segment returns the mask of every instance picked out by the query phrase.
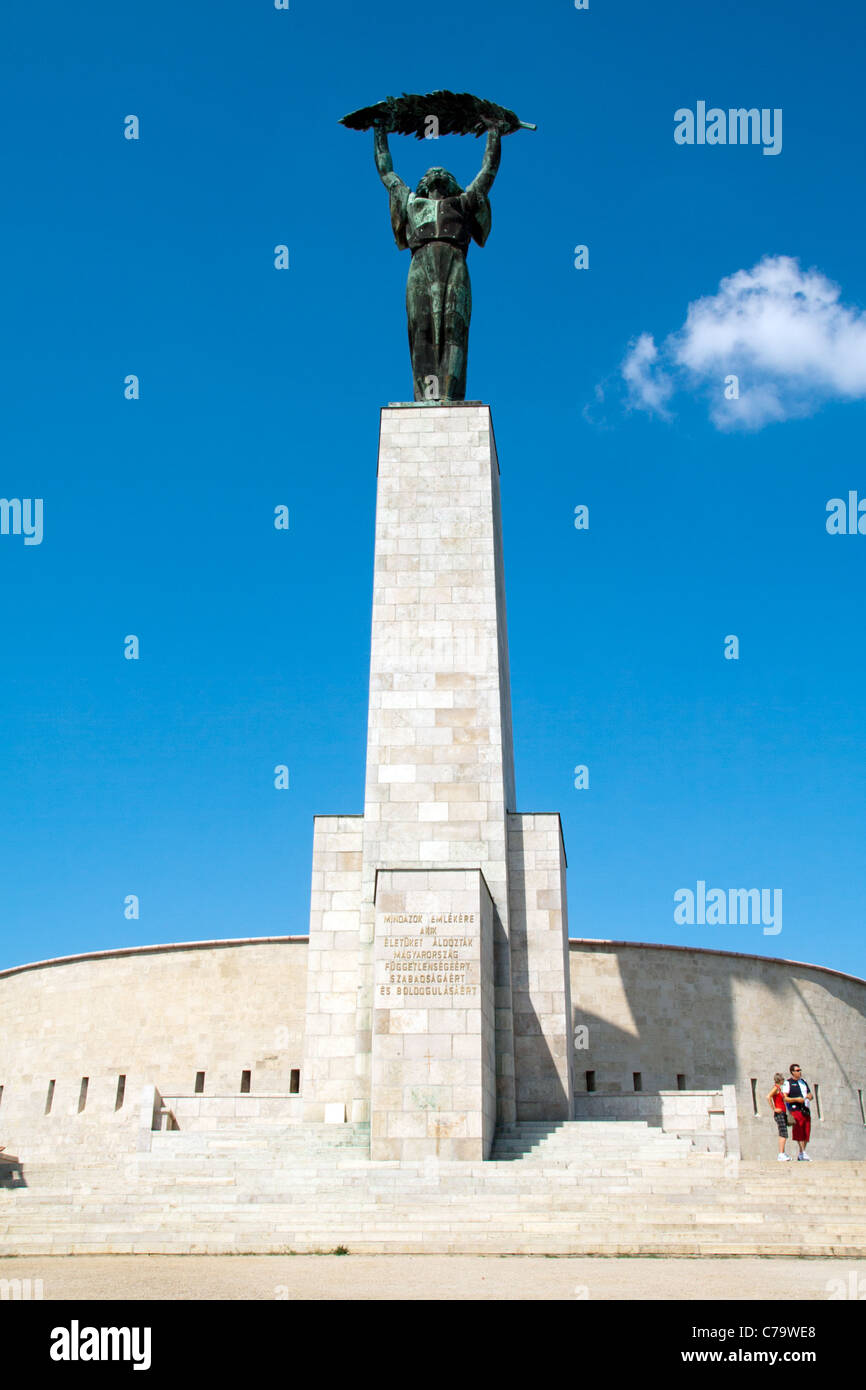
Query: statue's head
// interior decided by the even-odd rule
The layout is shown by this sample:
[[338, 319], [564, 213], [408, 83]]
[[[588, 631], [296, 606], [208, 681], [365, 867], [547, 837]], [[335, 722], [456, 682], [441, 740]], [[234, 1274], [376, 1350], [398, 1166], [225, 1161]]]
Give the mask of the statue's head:
[[439, 199], [459, 196], [463, 191], [457, 181], [451, 173], [442, 167], [433, 167], [428, 170], [419, 182], [416, 190], [417, 196], [434, 199]]

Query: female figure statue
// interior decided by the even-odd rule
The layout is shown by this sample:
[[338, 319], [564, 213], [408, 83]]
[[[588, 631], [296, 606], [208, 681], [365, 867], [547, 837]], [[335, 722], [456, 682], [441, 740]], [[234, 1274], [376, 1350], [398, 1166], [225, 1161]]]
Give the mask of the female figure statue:
[[437, 166], [428, 170], [413, 193], [394, 171], [384, 122], [374, 126], [376, 168], [390, 195], [391, 222], [398, 249], [411, 249], [412, 256], [407, 285], [407, 315], [415, 400], [463, 401], [465, 397], [469, 326], [471, 314], [471, 288], [466, 259], [471, 239], [484, 246], [491, 228], [491, 208], [487, 197], [499, 167], [501, 152], [500, 130], [492, 120], [485, 120], [488, 132], [482, 169], [464, 192], [450, 172]]

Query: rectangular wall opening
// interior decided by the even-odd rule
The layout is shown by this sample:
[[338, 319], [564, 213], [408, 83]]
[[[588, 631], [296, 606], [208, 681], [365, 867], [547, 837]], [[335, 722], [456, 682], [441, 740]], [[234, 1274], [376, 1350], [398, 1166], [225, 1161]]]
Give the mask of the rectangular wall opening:
[[686, 1091], [686, 1074], [677, 1074], [676, 1081], [677, 1079], [677, 1089], [680, 1091]]
[[250, 1093], [251, 1081], [251, 1070], [243, 1070], [241, 1076], [240, 1090], [241, 1094], [246, 1094]]
[[120, 1074], [118, 1078], [114, 1110], [116, 1111], [121, 1109], [123, 1105], [125, 1093], [126, 1078], [125, 1074]]
[[53, 1079], [49, 1081], [44, 1113], [47, 1116], [51, 1111], [53, 1102], [55, 1087], [55, 1080]]
[[86, 1104], [89, 1081], [89, 1077], [82, 1077], [80, 1086], [77, 1110], [79, 1114], [84, 1111]]
[[596, 1075], [595, 1071], [587, 1071], [585, 1074], [585, 1079], [586, 1089], [587, 1093], [596, 1091]]
[[300, 1090], [300, 1069], [292, 1069], [290, 1075], [290, 1094], [299, 1094]]
[[633, 1088], [636, 1093], [642, 1091], [642, 1074], [636, 1071], [633, 1075]]
[[195, 1094], [204, 1094], [205, 1073], [203, 1070], [196, 1073], [194, 1091]]
[[753, 1111], [753, 1115], [758, 1116], [757, 1089], [757, 1078], [750, 1078], [751, 1095]]

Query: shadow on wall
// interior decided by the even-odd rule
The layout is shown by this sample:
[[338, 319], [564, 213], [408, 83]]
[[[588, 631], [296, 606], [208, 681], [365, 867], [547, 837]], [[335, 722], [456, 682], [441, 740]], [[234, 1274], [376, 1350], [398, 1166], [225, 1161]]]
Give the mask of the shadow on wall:
[[681, 1075], [687, 1089], [714, 1089], [735, 1079], [737, 1072], [734, 1014], [730, 989], [692, 957], [676, 958], [676, 953], [597, 944], [581, 958], [577, 981], [573, 986], [573, 1014], [575, 1029], [575, 1090], [587, 1090], [586, 1073], [593, 1073], [596, 1090], [618, 1093], [675, 1089]]
[[859, 1116], [858, 1086], [862, 1092], [865, 1080], [852, 1075], [852, 1060], [860, 1056], [866, 1074], [866, 994], [858, 983], [827, 973], [812, 977], [807, 970], [773, 960], [642, 945], [589, 943], [571, 950], [580, 957], [573, 973], [576, 1092], [589, 1090], [618, 1093], [672, 1089], [713, 1089], [735, 1082], [741, 1116], [767, 1110], [765, 1097], [777, 1069], [787, 1075], [791, 1061], [799, 1059], [810, 1082], [822, 1082], [822, 1092], [833, 1094], [834, 1122], [856, 1126]]
[[515, 1009], [514, 1020], [515, 1041], [516, 1103], [518, 1120], [551, 1120], [570, 1119], [572, 1114], [571, 1100], [563, 1086], [556, 1062], [544, 1035], [540, 1021], [527, 992], [522, 996], [519, 1009]]
[[[529, 979], [532, 973], [567, 971], [569, 967], [567, 951], [561, 937], [556, 949], [557, 960], [547, 960], [544, 948], [539, 948], [537, 936], [532, 950], [527, 924], [534, 920], [537, 899], [528, 897], [525, 874], [513, 874], [509, 891], [510, 919], [510, 978], [513, 1020], [516, 1113], [518, 1121], [553, 1120], [571, 1119], [572, 1101], [561, 1075], [568, 1067], [568, 1039], [559, 1033], [558, 1044], [563, 1049], [558, 1066], [532, 998]], [[509, 831], [509, 853], [516, 853], [522, 863], [525, 855], [523, 821], [513, 816]], [[560, 1007], [559, 1017], [568, 1026], [566, 1008]], [[508, 978], [503, 971], [501, 982], [507, 985]], [[551, 1007], [551, 1017], [555, 1015], [555, 1007]]]
[[[824, 1026], [803, 992], [802, 988], [797, 981], [792, 981], [792, 988], [803, 1011], [811, 1018], [814, 1029], [822, 1039], [840, 1074], [853, 1094], [856, 1090], [856, 1078], [852, 1077], [845, 1062], [839, 1053], [834, 1039]], [[858, 1011], [863, 1021], [866, 1035], [866, 1006], [858, 1007], [857, 1003], [850, 997], [850, 986], [843, 988], [844, 983], [829, 975], [823, 985], [824, 989], [838, 1001]], [[861, 1085], [866, 1079], [866, 1041], [861, 1056], [861, 1067], [864, 1075], [860, 1077]]]

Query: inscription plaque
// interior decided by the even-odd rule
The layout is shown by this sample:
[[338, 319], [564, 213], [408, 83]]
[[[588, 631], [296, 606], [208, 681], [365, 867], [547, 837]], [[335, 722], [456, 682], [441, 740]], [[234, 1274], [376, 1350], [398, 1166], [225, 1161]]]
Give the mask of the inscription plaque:
[[374, 1158], [483, 1158], [488, 1154], [495, 1122], [495, 1013], [492, 982], [493, 902], [479, 870], [429, 870], [380, 870], [377, 879], [374, 951], [374, 1000], [372, 1046], [371, 1151]]
[[477, 913], [430, 912], [410, 914], [381, 913], [378, 940], [376, 992], [379, 999], [392, 1001], [391, 1005], [422, 998], [431, 1002], [444, 997], [452, 1000], [477, 998], [479, 993], [478, 966]]

